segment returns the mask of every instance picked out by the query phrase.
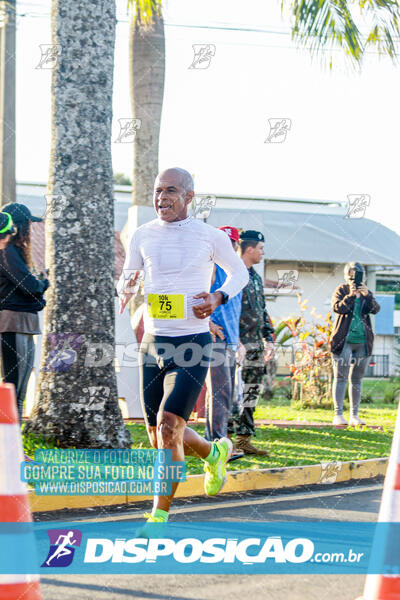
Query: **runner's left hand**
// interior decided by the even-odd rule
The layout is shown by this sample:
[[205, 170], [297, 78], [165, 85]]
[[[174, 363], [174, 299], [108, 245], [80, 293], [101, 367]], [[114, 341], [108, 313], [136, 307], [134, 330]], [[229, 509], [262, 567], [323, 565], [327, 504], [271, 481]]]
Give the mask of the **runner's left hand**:
[[219, 339], [224, 340], [225, 338], [223, 330], [223, 328], [215, 323], [210, 319], [209, 323], [209, 327], [213, 342], [216, 342], [216, 338], [219, 337]]
[[222, 294], [218, 293], [212, 293], [202, 292], [193, 297], [195, 299], [199, 299], [203, 298], [204, 302], [201, 304], [193, 306], [193, 312], [195, 316], [200, 319], [204, 319], [210, 316], [215, 309], [221, 304], [222, 298]]

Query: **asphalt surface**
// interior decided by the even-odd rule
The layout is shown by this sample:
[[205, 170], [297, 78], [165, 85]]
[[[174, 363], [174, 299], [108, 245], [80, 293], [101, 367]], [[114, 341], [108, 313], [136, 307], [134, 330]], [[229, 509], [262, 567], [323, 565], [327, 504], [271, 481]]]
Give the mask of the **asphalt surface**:
[[[352, 600], [361, 595], [365, 577], [361, 575], [190, 575], [105, 575], [75, 575], [65, 576], [59, 575], [42, 578], [43, 600], [69, 599], [92, 600], [114, 600], [134, 597], [139, 600], [235, 600], [239, 599], [298, 600]], [[176, 521], [321, 521], [349, 521], [374, 522], [377, 518], [382, 490], [382, 481], [367, 483], [361, 482], [355, 485], [314, 486], [310, 491], [262, 492], [222, 495], [212, 500], [201, 498], [176, 501], [170, 519]], [[67, 511], [57, 516], [60, 520], [87, 521], [142, 521], [143, 511], [151, 508], [147, 505], [128, 508], [114, 508], [95, 511]], [[55, 520], [55, 514], [36, 515], [36, 520]]]

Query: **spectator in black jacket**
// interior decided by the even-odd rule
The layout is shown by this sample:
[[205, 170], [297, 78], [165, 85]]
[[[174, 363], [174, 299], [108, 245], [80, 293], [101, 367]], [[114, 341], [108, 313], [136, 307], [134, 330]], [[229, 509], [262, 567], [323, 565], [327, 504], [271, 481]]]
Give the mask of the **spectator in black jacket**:
[[38, 311], [42, 310], [46, 303], [42, 295], [49, 286], [47, 278], [40, 274], [41, 279], [34, 276], [31, 271], [31, 249], [30, 226], [31, 221], [41, 221], [42, 219], [31, 215], [30, 210], [24, 205], [17, 203], [11, 203], [2, 208], [4, 213], [0, 213], [0, 309], [1, 365], [4, 381], [15, 385], [19, 418], [22, 419], [23, 404], [25, 397], [29, 378], [33, 367], [35, 349], [33, 335], [40, 334]]

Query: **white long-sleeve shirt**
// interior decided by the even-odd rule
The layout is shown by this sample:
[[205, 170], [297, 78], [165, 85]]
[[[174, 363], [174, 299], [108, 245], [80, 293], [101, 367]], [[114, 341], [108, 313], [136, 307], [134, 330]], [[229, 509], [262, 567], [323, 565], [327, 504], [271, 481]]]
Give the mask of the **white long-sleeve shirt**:
[[[209, 330], [209, 318], [201, 319], [196, 318], [192, 309], [193, 305], [202, 303], [203, 299], [194, 299], [193, 296], [210, 290], [213, 267], [213, 263], [220, 265], [228, 275], [220, 290], [233, 297], [248, 283], [249, 277], [247, 268], [233, 249], [231, 242], [226, 233], [191, 217], [182, 220], [170, 223], [157, 218], [139, 227], [134, 233], [130, 241], [120, 281], [117, 288], [120, 294], [124, 288], [124, 283], [135, 270], [144, 270], [144, 293], [145, 299], [144, 324], [145, 332], [153, 334], [173, 337], [201, 333]], [[184, 319], [156, 319], [151, 317], [147, 309], [148, 294], [184, 294], [186, 309]]]

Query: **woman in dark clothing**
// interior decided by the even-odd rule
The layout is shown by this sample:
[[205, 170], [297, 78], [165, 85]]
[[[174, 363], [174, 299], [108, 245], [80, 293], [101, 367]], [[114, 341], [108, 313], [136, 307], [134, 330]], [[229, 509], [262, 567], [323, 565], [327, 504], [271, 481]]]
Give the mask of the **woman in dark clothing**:
[[343, 415], [343, 406], [347, 382], [349, 379], [350, 418], [349, 424], [354, 426], [365, 424], [358, 416], [358, 410], [361, 399], [362, 381], [372, 353], [374, 337], [369, 314], [375, 314], [379, 312], [380, 308], [372, 293], [362, 281], [364, 276], [363, 266], [357, 262], [351, 262], [346, 264], [344, 271], [346, 283], [338, 286], [332, 297], [332, 309], [337, 314], [330, 340], [330, 349], [332, 353], [334, 376], [333, 387], [334, 415], [333, 424], [340, 425], [348, 425]]
[[30, 222], [43, 220], [32, 216], [28, 208], [24, 205], [16, 203], [10, 203], [4, 207], [0, 217], [0, 225], [6, 218], [9, 226], [0, 236], [7, 235], [6, 242], [0, 239], [0, 306], [1, 368], [4, 381], [15, 385], [19, 417], [21, 422], [23, 406], [29, 378], [33, 367], [35, 350], [33, 335], [40, 334], [38, 311], [42, 310], [46, 303], [42, 295], [49, 285], [48, 279], [38, 279], [31, 273], [31, 249]]

